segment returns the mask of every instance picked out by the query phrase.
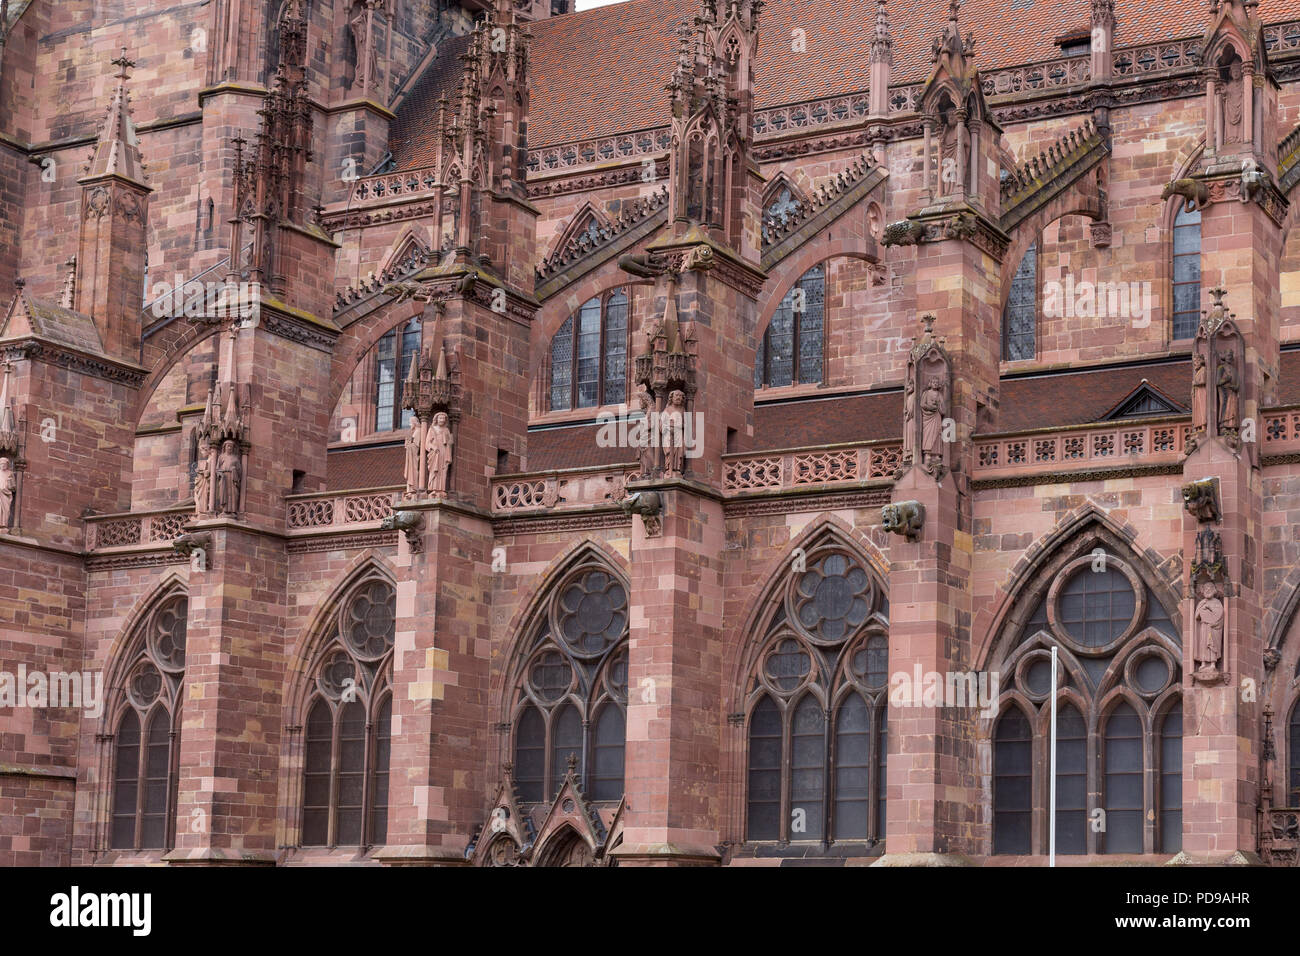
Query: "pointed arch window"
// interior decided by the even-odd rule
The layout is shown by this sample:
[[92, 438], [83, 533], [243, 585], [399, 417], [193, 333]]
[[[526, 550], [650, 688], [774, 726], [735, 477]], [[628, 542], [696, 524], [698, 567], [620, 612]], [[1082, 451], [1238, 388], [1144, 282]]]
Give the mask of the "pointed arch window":
[[824, 381], [825, 321], [825, 265], [820, 263], [809, 269], [787, 293], [773, 315], [757, 351], [754, 380], [755, 388], [789, 386], [793, 384], [818, 384]]
[[[1152, 589], [1107, 534], [1087, 534], [1049, 560], [1021, 599], [1034, 608], [1028, 615], [1014, 615], [1009, 648], [992, 669], [1003, 674], [1001, 712], [993, 738], [993, 851], [997, 854], [1046, 854], [1048, 846], [1049, 736], [1052, 646], [1058, 650], [1057, 852], [1062, 854], [1176, 852], [1181, 843], [1181, 648], [1177, 629]], [[1106, 829], [1097, 832], [1088, 824], [1097, 810], [1105, 810]], [[1154, 788], [1144, 782], [1154, 772]]]
[[552, 800], [560, 790], [570, 757], [575, 758], [583, 791], [594, 801], [617, 801], [623, 796], [628, 667], [628, 600], [626, 583], [605, 567], [588, 563], [567, 574], [546, 605], [516, 683], [514, 718], [514, 779], [523, 800], [534, 803]]
[[1174, 220], [1172, 242], [1172, 297], [1173, 305], [1172, 336], [1174, 340], [1194, 338], [1199, 324], [1201, 291], [1201, 211], [1194, 202], [1180, 202]]
[[388, 580], [372, 576], [355, 585], [341, 602], [331, 637], [312, 664], [313, 686], [307, 701], [304, 731], [303, 789], [301, 846], [380, 846], [386, 841], [392, 709], [392, 653], [395, 631], [395, 592]]
[[791, 574], [791, 583], [769, 618], [748, 695], [747, 802], [746, 836], [749, 841], [810, 842], [882, 841], [884, 836], [884, 772], [887, 753], [886, 708], [888, 673], [888, 622], [881, 588], [856, 556], [836, 545], [813, 549], [806, 557], [806, 571]]
[[401, 408], [401, 391], [411, 359], [420, 350], [421, 328], [420, 318], [411, 319], [401, 331], [393, 329], [380, 338], [375, 350], [375, 390], [376, 419], [375, 432], [408, 427], [413, 417], [413, 411]]
[[[1300, 699], [1297, 699], [1291, 710], [1288, 731], [1289, 740], [1288, 751], [1288, 764], [1289, 770], [1287, 784], [1287, 791], [1282, 802], [1287, 806], [1295, 806], [1300, 805]], [[1300, 667], [1297, 667], [1297, 676], [1300, 676]]]
[[550, 410], [555, 411], [623, 403], [627, 395], [628, 314], [629, 310], [628, 290], [621, 288], [589, 300], [574, 314], [568, 317], [552, 339], [550, 354]]
[[110, 848], [126, 850], [166, 849], [174, 845], [178, 782], [177, 755], [179, 747], [181, 691], [184, 675], [188, 601], [184, 594], [176, 593], [165, 598], [150, 612], [138, 632], [136, 658], [127, 671], [124, 698], [114, 731]]
[[1013, 278], [1010, 291], [1003, 315], [1003, 359], [1009, 361], [1030, 360], [1036, 357], [1037, 293], [1037, 241], [1026, 250]]

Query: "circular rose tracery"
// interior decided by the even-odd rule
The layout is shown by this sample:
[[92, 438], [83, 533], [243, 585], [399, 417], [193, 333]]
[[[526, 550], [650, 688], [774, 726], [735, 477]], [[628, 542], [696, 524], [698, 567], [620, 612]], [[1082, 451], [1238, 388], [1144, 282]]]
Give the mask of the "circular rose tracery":
[[549, 704], [560, 700], [571, 687], [573, 676], [573, 669], [558, 651], [551, 650], [545, 652], [536, 658], [530, 670], [530, 684], [534, 692], [543, 700]]
[[821, 558], [799, 577], [792, 598], [795, 619], [811, 639], [821, 644], [836, 644], [846, 639], [867, 620], [871, 612], [873, 594], [871, 582], [866, 570], [836, 551]]
[[395, 622], [392, 589], [383, 582], [375, 581], [361, 588], [345, 608], [342, 615], [341, 630], [346, 644], [361, 660], [370, 661], [379, 660], [394, 643]]
[[344, 651], [337, 651], [327, 659], [320, 672], [319, 683], [322, 691], [331, 698], [338, 699], [348, 687], [347, 681], [352, 679], [355, 688], [356, 680], [356, 669], [350, 657]]
[[602, 654], [622, 638], [628, 623], [626, 592], [622, 585], [606, 572], [593, 570], [585, 573], [562, 589], [557, 605], [557, 630], [564, 642], [575, 655], [584, 658], [593, 658]]
[[146, 709], [156, 701], [162, 689], [163, 683], [161, 674], [151, 663], [145, 661], [140, 664], [132, 675], [128, 683], [128, 694], [133, 704], [139, 708]]
[[170, 673], [178, 673], [183, 670], [185, 661], [187, 613], [187, 600], [181, 596], [170, 600], [160, 607], [155, 617], [150, 637], [151, 649], [160, 666]]
[[799, 688], [812, 670], [812, 662], [811, 657], [795, 638], [786, 638], [777, 642], [769, 653], [765, 665], [765, 674], [772, 685], [782, 692], [790, 692]]

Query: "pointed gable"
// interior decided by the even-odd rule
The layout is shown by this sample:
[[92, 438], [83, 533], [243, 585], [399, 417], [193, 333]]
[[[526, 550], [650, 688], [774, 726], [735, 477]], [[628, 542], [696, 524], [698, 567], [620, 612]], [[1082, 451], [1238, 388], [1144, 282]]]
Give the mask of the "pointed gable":
[[105, 355], [101, 337], [92, 318], [82, 313], [28, 296], [21, 280], [0, 328], [0, 340], [27, 337], [34, 337], [98, 356]]
[[1100, 417], [1099, 421], [1110, 421], [1161, 415], [1182, 415], [1187, 413], [1188, 409], [1158, 389], [1144, 378], [1141, 383], [1111, 409]]

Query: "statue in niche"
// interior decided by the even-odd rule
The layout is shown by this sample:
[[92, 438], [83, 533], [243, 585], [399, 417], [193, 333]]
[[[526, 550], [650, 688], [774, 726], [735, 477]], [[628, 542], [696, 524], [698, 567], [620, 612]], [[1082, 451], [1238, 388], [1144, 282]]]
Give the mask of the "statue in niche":
[[370, 15], [369, 4], [362, 0], [358, 0], [353, 5], [349, 23], [349, 29], [353, 39], [356, 56], [355, 75], [351, 87], [366, 92], [377, 75], [377, 60], [369, 26]]
[[413, 491], [419, 489], [419, 467], [421, 454], [420, 441], [416, 428], [413, 424], [405, 444], [406, 454], [404, 471], [408, 491]]
[[1218, 679], [1221, 674], [1219, 664], [1222, 656], [1225, 619], [1225, 608], [1221, 586], [1215, 579], [1206, 577], [1201, 581], [1196, 592], [1199, 598], [1195, 608], [1194, 623], [1194, 657], [1196, 668], [1193, 675], [1197, 680], [1210, 681]]
[[436, 494], [446, 494], [454, 440], [448, 424], [449, 420], [447, 413], [439, 411], [434, 417], [429, 429], [425, 444], [425, 450], [428, 462], [428, 476], [429, 490]]
[[941, 383], [936, 379], [930, 379], [926, 385], [921, 397], [922, 429], [921, 464], [928, 471], [943, 463], [943, 422], [948, 410]]
[[241, 478], [240, 457], [236, 443], [232, 440], [225, 440], [217, 462], [217, 505], [215, 510], [220, 514], [233, 515], [238, 513]]
[[198, 440], [193, 487], [194, 493], [195, 511], [199, 514], [209, 513], [211, 496], [210, 451], [211, 447], [207, 435], [201, 433]]
[[679, 476], [684, 472], [685, 435], [685, 393], [680, 390], [673, 390], [669, 396], [669, 402], [661, 417], [661, 441], [665, 454], [665, 474]]
[[1198, 352], [1193, 357], [1192, 410], [1193, 431], [1202, 432], [1206, 430], [1208, 418], [1207, 413], [1207, 395], [1206, 390], [1208, 378], [1208, 370], [1205, 356]]
[[939, 195], [947, 195], [955, 191], [958, 185], [964, 185], [964, 166], [960, 152], [960, 129], [961, 125], [956, 107], [952, 107], [941, 114], [940, 157], [938, 174], [940, 187], [938, 191]]
[[909, 376], [906, 382], [904, 400], [903, 452], [902, 457], [904, 462], [911, 462], [914, 456], [916, 400], [914, 380]]
[[1236, 432], [1239, 421], [1239, 393], [1240, 387], [1234, 355], [1233, 351], [1228, 351], [1219, 365], [1217, 379], [1217, 396], [1218, 430], [1220, 434]]
[[8, 530], [12, 521], [13, 511], [16, 489], [16, 478], [11, 458], [6, 457], [0, 457], [0, 531]]
[[643, 440], [640, 446], [640, 477], [644, 479], [652, 477], [656, 465], [655, 456], [656, 445], [655, 438], [655, 418], [653, 398], [643, 385], [638, 391], [637, 401], [643, 417]]
[[1241, 60], [1235, 60], [1227, 69], [1227, 76], [1221, 97], [1223, 123], [1222, 142], [1240, 142], [1244, 135], [1244, 86]]

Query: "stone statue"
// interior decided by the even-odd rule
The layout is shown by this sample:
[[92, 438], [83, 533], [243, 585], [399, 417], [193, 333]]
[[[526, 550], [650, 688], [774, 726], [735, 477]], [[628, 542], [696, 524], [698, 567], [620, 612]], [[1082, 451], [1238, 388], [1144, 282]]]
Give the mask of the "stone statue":
[[444, 412], [438, 412], [434, 416], [425, 441], [425, 451], [428, 463], [428, 483], [430, 491], [439, 494], [446, 494], [454, 440], [448, 424], [448, 415]]
[[1226, 143], [1240, 142], [1244, 135], [1244, 86], [1241, 61], [1235, 61], [1229, 69], [1229, 80], [1224, 86], [1221, 98], [1223, 124], [1222, 141]]
[[13, 510], [13, 504], [15, 499], [16, 479], [11, 459], [7, 457], [0, 457], [0, 530], [7, 530], [12, 522]]
[[1236, 365], [1233, 351], [1225, 352], [1224, 357], [1218, 368], [1217, 385], [1217, 395], [1218, 429], [1220, 434], [1233, 432], [1237, 429], [1239, 421], [1239, 384]]
[[638, 390], [637, 401], [643, 417], [644, 427], [644, 439], [639, 449], [640, 465], [640, 477], [644, 479], [652, 477], [656, 463], [655, 453], [656, 449], [653, 398], [644, 386]]
[[1222, 656], [1225, 619], [1225, 607], [1220, 586], [1214, 579], [1206, 578], [1201, 581], [1197, 590], [1200, 599], [1196, 605], [1194, 620], [1194, 657], [1196, 668], [1194, 675], [1198, 680], [1213, 680], [1220, 676], [1219, 662]]
[[1194, 431], [1206, 431], [1208, 418], [1206, 403], [1207, 399], [1206, 390], [1208, 374], [1206, 359], [1203, 354], [1197, 353], [1193, 356], [1192, 409], [1192, 419]]
[[240, 458], [236, 443], [232, 440], [225, 440], [217, 462], [217, 501], [215, 510], [221, 514], [237, 514], [239, 509], [239, 499], [241, 483], [241, 471]]
[[210, 444], [206, 435], [201, 433], [198, 444], [193, 487], [196, 513], [201, 514], [209, 513], [211, 506]]
[[955, 108], [946, 112], [941, 119], [942, 127], [940, 139], [940, 159], [938, 172], [939, 186], [938, 195], [948, 195], [954, 193], [959, 185], [964, 185], [965, 180], [963, 159], [960, 153], [960, 122]]
[[405, 444], [406, 454], [404, 470], [404, 475], [408, 492], [417, 490], [420, 484], [419, 475], [419, 467], [421, 454], [419, 438], [416, 427], [412, 425], [410, 434], [408, 436]]
[[941, 383], [932, 378], [926, 385], [921, 397], [922, 429], [921, 456], [923, 466], [943, 463], [943, 422], [948, 412]]
[[685, 435], [685, 396], [682, 390], [673, 390], [669, 396], [669, 403], [661, 417], [661, 440], [665, 454], [665, 474], [681, 476], [684, 469]]
[[903, 448], [902, 458], [905, 463], [913, 460], [915, 445], [915, 422], [916, 406], [915, 383], [910, 374], [905, 384], [904, 405]]
[[349, 22], [349, 29], [352, 35], [356, 52], [356, 71], [352, 86], [364, 92], [369, 90], [377, 75], [377, 59], [369, 25], [370, 16], [369, 5], [361, 0], [354, 3]]

